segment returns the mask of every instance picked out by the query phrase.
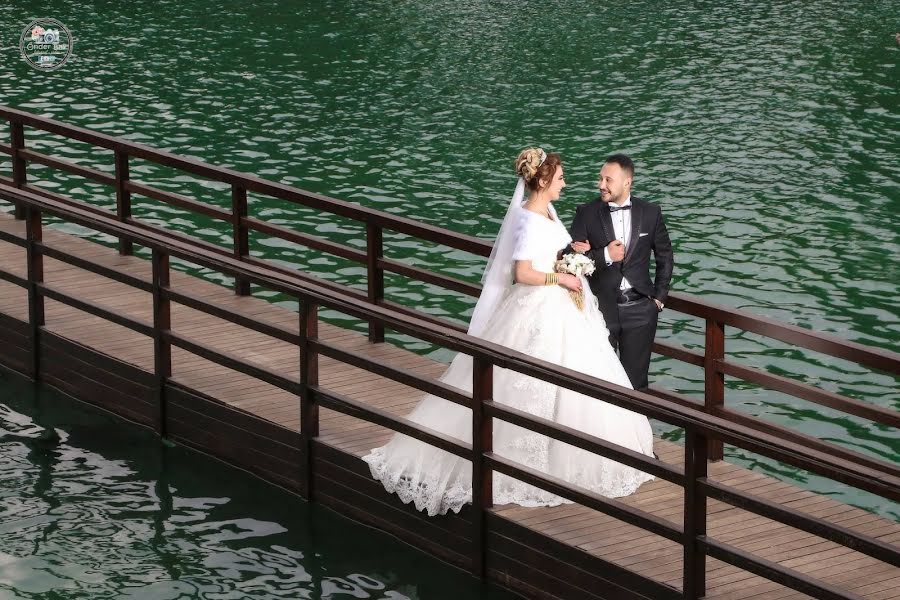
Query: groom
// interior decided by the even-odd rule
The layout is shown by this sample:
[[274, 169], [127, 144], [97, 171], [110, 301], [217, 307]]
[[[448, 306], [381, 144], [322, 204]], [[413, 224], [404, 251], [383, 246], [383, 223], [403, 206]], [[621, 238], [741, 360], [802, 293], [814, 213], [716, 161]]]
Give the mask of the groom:
[[[662, 311], [667, 298], [674, 264], [672, 247], [659, 206], [631, 195], [634, 167], [632, 160], [624, 154], [614, 154], [607, 158], [601, 170], [598, 185], [600, 197], [578, 207], [570, 232], [574, 241], [565, 251], [584, 253], [595, 262], [595, 272], [588, 279], [610, 332], [610, 343], [618, 350], [621, 361], [635, 389], [647, 387], [650, 356], [657, 325], [658, 313]], [[651, 251], [655, 260], [655, 281], [651, 281], [649, 272]]]

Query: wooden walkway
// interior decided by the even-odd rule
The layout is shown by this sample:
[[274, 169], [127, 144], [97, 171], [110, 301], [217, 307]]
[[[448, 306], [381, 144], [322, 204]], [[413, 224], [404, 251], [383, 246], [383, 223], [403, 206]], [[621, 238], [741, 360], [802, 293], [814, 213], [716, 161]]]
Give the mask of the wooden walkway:
[[[709, 500], [709, 536], [871, 599], [900, 598], [900, 569], [825, 540], [731, 506]], [[556, 541], [561, 549], [575, 548], [680, 589], [682, 576], [682, 546], [577, 504], [553, 508], [496, 507], [494, 514]], [[173, 381], [187, 389], [296, 433], [299, 428], [299, 402], [292, 394], [173, 347]], [[900, 543], [900, 524], [723, 461], [710, 465], [710, 478], [894, 544]], [[172, 304], [172, 330], [222, 351], [295, 378], [299, 372], [298, 350], [291, 345], [194, 310]], [[127, 363], [148, 374], [153, 372], [153, 340], [49, 299], [46, 303], [46, 330], [83, 347]], [[151, 322], [151, 295], [46, 257], [45, 281], [48, 285], [144, 322]], [[411, 411], [422, 392], [322, 356], [320, 360], [320, 386], [401, 416]], [[146, 405], [153, 403], [151, 387], [147, 383], [91, 381], [77, 369], [78, 357], [73, 355], [66, 375], [55, 375], [50, 364], [46, 381], [64, 390], [89, 389], [98, 397], [117, 396], [101, 404], [128, 418], [147, 424]], [[347, 457], [344, 468], [361, 474], [365, 467], [359, 457], [389, 439], [390, 431], [349, 416], [322, 409], [320, 442]], [[714, 559], [707, 559], [707, 599], [790, 599], [809, 597]], [[256, 298], [236, 296], [228, 289], [173, 270], [171, 286], [269, 322], [298, 330], [297, 313]], [[370, 344], [366, 336], [322, 323], [319, 336], [346, 349], [422, 375], [438, 377], [446, 366], [388, 344]], [[43, 240], [50, 248], [63, 248], [78, 256], [150, 281], [150, 262], [139, 257], [122, 257], [112, 249], [45, 227]], [[623, 501], [680, 524], [683, 511], [683, 489], [658, 479]], [[0, 313], [9, 321], [28, 323], [27, 295], [23, 288], [0, 280]], [[543, 589], [558, 590], [560, 597], [599, 597], [579, 587], [578, 577], [535, 570], [535, 582], [543, 578]], [[25, 277], [24, 249], [0, 241], [0, 269]], [[22, 339], [12, 334], [0, 341], [0, 363], [22, 370]], [[683, 447], [658, 439], [655, 446], [661, 459], [675, 465], [683, 464]], [[339, 485], [324, 477], [315, 488], [336, 508], [344, 506]], [[400, 505], [374, 482], [355, 492], [368, 495], [372, 502]], [[420, 521], [423, 527], [445, 528], [464, 538], [463, 528], [453, 525], [453, 516]], [[0, 229], [24, 237], [24, 223], [0, 212]], [[227, 439], [195, 444], [228, 460]], [[171, 418], [187, 422], [210, 418], [182, 407]], [[286, 466], [272, 463], [261, 475], [278, 484]], [[133, 400], [121, 401], [121, 385], [131, 385]], [[84, 377], [77, 387], [72, 378]], [[503, 571], [503, 563], [491, 568]]]

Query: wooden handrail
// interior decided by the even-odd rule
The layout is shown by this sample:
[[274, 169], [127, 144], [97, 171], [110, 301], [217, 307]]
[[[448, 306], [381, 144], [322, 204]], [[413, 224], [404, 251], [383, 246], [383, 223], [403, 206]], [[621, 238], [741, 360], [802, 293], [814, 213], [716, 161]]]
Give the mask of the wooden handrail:
[[652, 460], [643, 454], [571, 428], [517, 409], [490, 401], [484, 401], [484, 414], [547, 436], [556, 440], [593, 453], [602, 454], [606, 457], [684, 487], [685, 483], [684, 470], [667, 464], [657, 459]]
[[412, 279], [432, 284], [473, 297], [479, 296], [481, 291], [481, 286], [476, 284], [432, 272], [405, 264], [399, 261], [388, 259], [379, 259], [375, 265], [385, 271], [404, 275]]
[[754, 416], [734, 410], [723, 408], [714, 412], [715, 415], [733, 423], [742, 425], [752, 429], [763, 430], [782, 440], [787, 441], [831, 455], [857, 464], [864, 465], [875, 470], [890, 474], [900, 479], [900, 465], [841, 446], [835, 444], [810, 435], [804, 434]]
[[188, 351], [200, 357], [263, 381], [273, 386], [295, 394], [300, 392], [299, 383], [265, 367], [255, 364], [226, 352], [215, 350], [182, 334], [178, 334], [172, 331], [165, 331], [162, 338], [170, 344]]
[[718, 365], [719, 372], [729, 375], [773, 389], [824, 406], [895, 428], [900, 428], [900, 412], [856, 400], [783, 377], [764, 372], [758, 369], [737, 364], [727, 361], [721, 361]]
[[366, 253], [355, 250], [319, 237], [300, 233], [283, 226], [269, 223], [260, 219], [251, 217], [246, 217], [241, 220], [247, 228], [314, 249], [327, 252], [333, 255], [362, 264], [366, 264], [367, 258]]
[[[464, 405], [469, 405], [467, 397], [440, 382], [417, 377], [375, 361], [356, 356], [320, 341], [314, 341], [315, 348], [323, 354], [349, 364], [377, 373], [427, 392]], [[162, 297], [254, 329], [260, 332], [291, 343], [297, 343], [298, 335], [286, 329], [253, 320], [243, 315], [195, 297], [163, 288]], [[37, 252], [146, 291], [150, 291], [151, 283], [48, 247], [38, 243], [35, 247]], [[842, 454], [840, 448], [837, 455], [849, 460], [860, 461], [872, 468], [898, 475], [898, 469], [892, 465], [847, 451]], [[493, 415], [527, 427], [528, 416], [523, 414], [525, 421], [519, 421], [508, 416], [517, 414], [515, 410], [490, 403], [486, 409]], [[679, 484], [682, 479], [673, 479], [649, 463], [631, 465]], [[1, 231], [0, 238], [4, 241], [24, 245], [21, 239]], [[146, 333], [146, 325], [129, 323], [122, 321], [121, 325]], [[589, 450], [593, 447], [582, 446], [575, 439], [559, 436], [560, 440]], [[0, 273], [1, 278], [17, 283], [24, 284], [26, 280]], [[103, 317], [111, 313], [100, 307], [92, 307], [93, 314]], [[767, 425], [771, 429], [780, 430], [776, 435], [783, 438], [790, 431], [781, 431], [780, 427]], [[807, 446], [816, 443], [816, 439], [792, 441]], [[72, 304], [68, 297], [51, 290], [51, 295], [55, 293], [64, 302]], [[823, 444], [819, 449], [824, 452], [835, 452], [835, 448], [830, 448]], [[544, 421], [533, 417], [538, 422]]]
[[730, 423], [723, 419], [612, 384], [554, 364], [541, 361], [503, 347], [463, 334], [439, 328], [425, 321], [400, 315], [349, 297], [338, 297], [303, 282], [285, 280], [279, 275], [179, 241], [160, 238], [132, 225], [119, 223], [83, 210], [66, 206], [22, 190], [0, 186], [0, 198], [28, 203], [43, 211], [115, 236], [123, 236], [143, 246], [159, 249], [170, 255], [232, 275], [239, 275], [263, 287], [306, 298], [310, 301], [368, 321], [376, 321], [387, 327], [490, 362], [494, 366], [510, 369], [682, 427], [692, 427], [705, 436], [719, 439], [742, 448], [806, 469], [894, 500], [900, 500], [900, 479], [795, 444], [784, 442], [763, 432]]
[[[139, 226], [23, 190], [0, 185], [0, 196], [26, 208], [29, 216], [28, 246], [33, 256], [42, 257], [34, 232], [44, 212], [152, 249], [154, 258], [154, 325], [148, 330], [155, 338], [300, 394], [305, 460], [311, 460], [311, 442], [318, 434], [317, 408], [322, 405], [395, 430], [479, 463], [477, 551], [473, 555], [473, 570], [484, 572], [484, 513], [489, 507], [492, 471], [500, 472], [601, 511], [685, 545], [685, 598], [698, 598], [704, 594], [704, 558], [707, 554], [820, 598], [853, 598], [854, 596], [802, 574], [731, 547], [706, 535], [706, 494], [737, 502], [749, 509], [803, 528], [829, 530], [829, 536], [894, 565], [898, 559], [896, 550], [872, 538], [828, 527], [828, 523], [760, 502], [749, 494], [713, 485], [706, 479], [707, 441], [713, 438], [895, 500], [900, 500], [900, 477], [769, 435], [684, 406], [605, 382], [418, 319], [395, 313], [383, 307], [347, 295], [336, 296], [314, 284], [284, 276], [271, 268], [253, 265], [195, 243], [154, 234]], [[473, 434], [482, 434], [477, 443], [470, 445], [321, 388], [317, 380], [318, 353], [326, 346], [319, 344], [315, 313], [319, 304], [470, 355], [484, 368], [503, 367], [684, 427], [689, 434], [684, 475], [652, 459], [585, 436], [554, 423], [495, 404], [477, 376], [474, 393], [483, 412], [473, 411]], [[299, 383], [168, 331], [168, 324], [157, 316], [168, 291], [168, 281], [163, 282], [159, 263], [171, 255], [298, 298], [301, 305], [301, 346], [303, 359]], [[577, 487], [493, 454], [484, 436], [493, 418], [502, 418], [539, 433], [580, 446], [682, 483], [686, 490], [684, 527]], [[48, 288], [31, 269], [27, 283], [37, 298], [54, 298], [147, 334], [147, 326]], [[727, 366], [720, 356], [707, 354], [703, 362], [721, 375]], [[305, 494], [312, 495], [311, 464], [305, 469]], [[39, 331], [42, 325], [32, 316], [32, 325]], [[90, 261], [79, 259], [86, 268]]]
[[833, 356], [854, 362], [896, 375], [900, 375], [900, 354], [886, 350], [864, 345], [819, 332], [780, 322], [737, 309], [723, 307], [703, 300], [695, 296], [683, 293], [674, 293], [669, 296], [666, 307], [675, 311], [720, 322], [725, 325]]
[[251, 329], [255, 331], [295, 345], [299, 345], [301, 336], [288, 328], [278, 325], [252, 319], [242, 313], [226, 308], [219, 303], [208, 302], [198, 297], [183, 291], [177, 291], [166, 287], [161, 290], [162, 296], [169, 300], [225, 320]]
[[[209, 204], [197, 201], [182, 195], [162, 190], [139, 182], [135, 180], [129, 180], [124, 183], [124, 190], [130, 194], [132, 193], [141, 195], [173, 206], [177, 206], [208, 217], [229, 223], [233, 222], [233, 217], [231, 212]], [[125, 219], [130, 218], [130, 212]]]
[[608, 498], [568, 483], [560, 479], [515, 462], [493, 453], [486, 453], [486, 461], [491, 469], [526, 483], [591, 508], [675, 542], [682, 542], [684, 532], [680, 525], [637, 508], [632, 507], [619, 500]]
[[[247, 190], [307, 206], [446, 246], [466, 251], [479, 256], [489, 256], [492, 244], [488, 241], [310, 192], [190, 158], [182, 157], [172, 153], [0, 105], [0, 116], [10, 122], [13, 127], [25, 125], [104, 148], [186, 171], [209, 179], [243, 187]], [[900, 360], [897, 353], [866, 346], [826, 334], [782, 323], [739, 310], [718, 306], [688, 294], [674, 293], [669, 296], [667, 308], [690, 315], [720, 322], [726, 325], [841, 358], [893, 374], [900, 374]], [[18, 154], [21, 161], [34, 152], [23, 149]], [[9, 146], [9, 154], [16, 155], [15, 143]]]
[[[347, 363], [375, 372], [381, 372], [398, 381], [455, 402], [467, 404], [462, 395], [436, 381], [419, 380], [413, 376], [408, 376], [408, 380], [403, 379], [404, 375], [401, 371], [360, 357], [354, 357], [336, 348], [332, 349], [326, 344], [316, 341], [316, 347], [327, 355]], [[262, 333], [293, 343], [297, 341], [298, 335], [286, 329], [254, 321], [242, 315], [195, 297], [163, 288], [162, 294], [166, 298], [254, 329]], [[39, 252], [140, 289], [147, 290], [149, 286], [147, 282], [113, 270], [38, 244], [36, 247]], [[897, 469], [891, 465], [847, 451], [842, 457], [848, 460], [864, 461], [869, 467], [897, 475]], [[4, 232], [0, 232], [0, 239], [9, 242], [24, 245], [20, 239]], [[654, 471], [652, 465], [644, 464], [641, 468], [658, 476], [667, 477]], [[808, 446], [816, 440], [793, 440], [799, 444]], [[835, 449], [824, 445], [818, 449], [824, 452], [835, 452]], [[775, 435], [782, 437], [788, 432], [782, 431]], [[133, 327], [145, 333], [145, 327]], [[782, 429], [767, 424], [767, 428]], [[516, 412], [507, 408], [508, 414]], [[839, 448], [837, 456], [842, 455]], [[560, 437], [564, 441], [573, 442]]]
[[149, 337], [153, 335], [153, 328], [151, 324], [125, 316], [116, 311], [105, 308], [95, 303], [78, 299], [71, 295], [42, 283], [33, 283], [35, 290], [40, 296], [68, 305], [136, 332]]
[[751, 553], [731, 545], [702, 536], [698, 544], [705, 554], [747, 571], [761, 576], [821, 600], [866, 600], [860, 596], [840, 589], [833, 585], [818, 580], [797, 570], [782, 566], [774, 562], [754, 557]]
[[676, 344], [666, 342], [654, 341], [652, 351], [655, 353], [669, 357], [693, 365], [702, 367], [704, 363], [704, 357], [703, 353], [697, 352]]
[[43, 243], [35, 244], [35, 250], [44, 256], [57, 260], [100, 275], [107, 278], [147, 292], [152, 291], [152, 282], [140, 278], [109, 267], [104, 266], [96, 263], [47, 246]]
[[385, 362], [361, 356], [327, 343], [319, 339], [309, 341], [310, 347], [319, 354], [367, 371], [460, 405], [471, 408], [472, 404], [471, 398], [454, 387], [435, 379], [418, 376], [405, 369], [396, 368]]
[[0, 280], [16, 285], [23, 288], [27, 288], [29, 284], [27, 277], [21, 277], [12, 273], [0, 270]]
[[[365, 299], [365, 294], [343, 285], [324, 280], [268, 261], [247, 256], [244, 262], [303, 281], [315, 284], [335, 294], [352, 296], [361, 299]], [[129, 224], [163, 238], [183, 242], [210, 252], [231, 255], [231, 250], [203, 240], [192, 238], [185, 234], [131, 218], [125, 221]], [[35, 186], [25, 185], [22, 189], [37, 196], [52, 200], [63, 206], [69, 206], [85, 212], [103, 217], [111, 215], [109, 211], [87, 204], [74, 201], [61, 195]], [[398, 313], [417, 317], [445, 327], [450, 327], [462, 331], [466, 329], [432, 316], [417, 313], [414, 309], [386, 301], [384, 305]], [[0, 232], [0, 239], [24, 247], [25, 241], [15, 238], [4, 232]], [[14, 188], [12, 179], [0, 177], [0, 184]]]
[[18, 154], [23, 159], [63, 171], [111, 186], [114, 186], [116, 182], [116, 177], [98, 170], [82, 166], [68, 160], [56, 158], [43, 153], [31, 150], [20, 150]]
[[773, 502], [708, 479], [702, 479], [699, 483], [703, 493], [710, 497], [780, 522], [790, 522], [793, 527], [835, 542], [894, 565], [900, 567], [900, 552], [897, 547], [872, 537], [860, 534], [853, 530], [789, 507], [781, 506]]
[[398, 417], [386, 411], [372, 407], [340, 394], [325, 390], [318, 386], [310, 386], [317, 404], [322, 406], [393, 430], [431, 445], [462, 458], [469, 459], [472, 455], [472, 445], [432, 429], [423, 426], [403, 417]]
[[15, 245], [21, 248], [27, 248], [27, 240], [21, 237], [14, 234], [9, 233], [5, 231], [0, 231], [0, 241], [11, 244]]
[[344, 201], [263, 179], [259, 177], [185, 157], [144, 145], [0, 105], [0, 117], [16, 125], [24, 125], [115, 151], [123, 152], [132, 157], [145, 159], [161, 165], [183, 170], [212, 180], [245, 187], [246, 191], [251, 191], [325, 211], [365, 223], [372, 223], [382, 228], [402, 233], [483, 256], [489, 256], [492, 245], [490, 241], [458, 233], [449, 237], [445, 229], [421, 223], [415, 220], [392, 215]]

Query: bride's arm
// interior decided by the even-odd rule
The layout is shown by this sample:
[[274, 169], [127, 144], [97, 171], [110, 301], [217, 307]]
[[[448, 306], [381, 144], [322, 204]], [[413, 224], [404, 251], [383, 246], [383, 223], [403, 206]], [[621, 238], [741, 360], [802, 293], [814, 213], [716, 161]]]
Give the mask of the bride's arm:
[[[533, 269], [531, 260], [516, 260], [514, 270], [515, 282], [519, 284], [542, 286], [546, 284], [548, 273]], [[560, 273], [554, 273], [558, 278], [558, 285], [570, 290], [580, 291], [582, 286], [581, 279], [570, 274]]]

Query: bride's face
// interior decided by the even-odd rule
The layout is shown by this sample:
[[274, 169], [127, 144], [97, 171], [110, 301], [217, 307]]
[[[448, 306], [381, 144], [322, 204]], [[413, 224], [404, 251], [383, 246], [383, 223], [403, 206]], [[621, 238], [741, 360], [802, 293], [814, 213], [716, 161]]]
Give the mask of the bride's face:
[[554, 201], [558, 199], [563, 188], [566, 188], [562, 166], [561, 165], [557, 167], [555, 172], [549, 183], [545, 189], [545, 192], [550, 201]]

